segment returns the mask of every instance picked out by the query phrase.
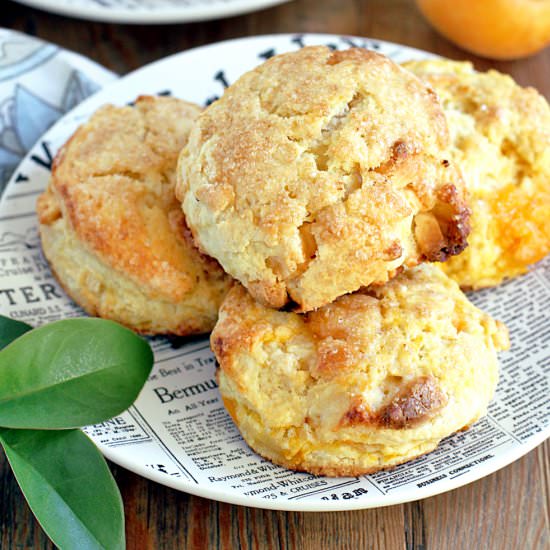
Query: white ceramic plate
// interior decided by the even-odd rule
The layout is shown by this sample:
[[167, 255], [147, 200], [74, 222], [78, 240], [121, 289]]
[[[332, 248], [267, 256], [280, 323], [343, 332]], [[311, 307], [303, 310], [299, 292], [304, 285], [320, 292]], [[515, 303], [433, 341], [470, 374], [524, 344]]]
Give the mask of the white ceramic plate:
[[18, 2], [32, 7], [67, 16], [104, 22], [135, 24], [166, 24], [199, 21], [228, 17], [264, 9], [290, 0], [15, 0]]
[[[86, 430], [105, 455], [114, 462], [155, 481], [186, 492], [226, 502], [266, 508], [302, 511], [346, 510], [388, 505], [423, 498], [461, 486], [491, 473], [517, 459], [543, 441], [550, 433], [549, 375], [550, 365], [550, 257], [530, 273], [495, 289], [475, 293], [470, 296], [476, 304], [508, 324], [512, 337], [512, 350], [501, 355], [502, 373], [498, 390], [487, 417], [468, 430], [445, 439], [435, 452], [389, 471], [355, 478], [330, 479], [291, 472], [261, 459], [246, 446], [222, 405], [214, 378], [215, 363], [205, 338], [177, 341], [158, 338], [152, 340], [156, 358], [155, 369], [135, 405], [120, 417]], [[223, 93], [224, 87], [269, 56], [315, 43], [343, 49], [353, 45], [375, 49], [399, 61], [430, 56], [424, 52], [368, 39], [321, 35], [275, 35], [229, 41], [183, 52], [143, 68], [107, 86], [61, 119], [33, 148], [13, 176], [0, 203], [0, 306], [3, 313], [36, 325], [81, 312], [63, 293], [40, 254], [34, 205], [37, 196], [47, 183], [52, 156], [79, 125], [104, 103], [126, 104], [140, 94], [167, 93], [205, 105]]]

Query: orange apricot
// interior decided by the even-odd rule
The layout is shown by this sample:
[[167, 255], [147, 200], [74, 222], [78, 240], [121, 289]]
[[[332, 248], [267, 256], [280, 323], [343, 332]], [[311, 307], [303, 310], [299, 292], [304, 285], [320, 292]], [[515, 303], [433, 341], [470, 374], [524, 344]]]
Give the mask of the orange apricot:
[[550, 44], [550, 0], [417, 0], [417, 4], [426, 19], [444, 36], [464, 49], [482, 56], [497, 59], [514, 59], [530, 55]]

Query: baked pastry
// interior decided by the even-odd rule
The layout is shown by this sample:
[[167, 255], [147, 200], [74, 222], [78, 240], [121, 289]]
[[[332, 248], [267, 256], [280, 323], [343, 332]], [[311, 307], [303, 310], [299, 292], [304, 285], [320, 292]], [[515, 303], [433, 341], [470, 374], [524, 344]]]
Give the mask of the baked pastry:
[[424, 264], [403, 272], [386, 284], [341, 297], [332, 304], [304, 315], [267, 308], [258, 303], [239, 285], [230, 291], [221, 308], [218, 322], [211, 336], [211, 344], [220, 366], [218, 373], [219, 386], [225, 405], [246, 441], [256, 452], [278, 464], [292, 469], [330, 476], [355, 476], [394, 466], [433, 450], [442, 438], [469, 426], [485, 414], [498, 379], [497, 351], [508, 347], [507, 329], [471, 304], [456, 285], [436, 265]]
[[200, 111], [199, 107], [178, 99], [170, 98], [140, 97], [133, 107], [104, 106], [78, 129], [56, 156], [48, 189], [39, 197], [37, 208], [43, 249], [55, 275], [68, 294], [90, 314], [115, 320], [141, 333], [169, 333], [182, 335], [211, 331], [217, 317], [218, 308], [230, 285], [230, 280], [215, 261], [202, 255], [194, 246], [174, 191], [177, 156], [187, 140], [190, 128]]
[[524, 273], [530, 264], [537, 262], [550, 252], [550, 109], [547, 101], [532, 88], [522, 88], [509, 77], [493, 70], [483, 73], [475, 71], [470, 63], [444, 60], [406, 62], [406, 67], [427, 82], [439, 95], [448, 123], [452, 143], [450, 157], [462, 167], [467, 189], [471, 195], [472, 227], [468, 250], [447, 262], [441, 267], [462, 286], [473, 289], [500, 284], [505, 277], [511, 277]]
[[410, 73], [379, 54], [362, 49], [335, 51], [319, 46], [276, 56], [244, 75], [200, 115], [180, 158], [177, 189], [189, 225], [200, 249], [218, 260], [227, 272], [239, 280], [257, 300], [276, 309], [294, 300], [298, 311], [308, 311], [333, 301], [336, 297], [369, 284], [386, 282], [402, 266], [412, 266], [424, 260], [439, 261], [462, 250], [466, 244], [468, 210], [463, 201], [460, 176], [443, 153], [449, 141], [445, 119], [435, 94]]

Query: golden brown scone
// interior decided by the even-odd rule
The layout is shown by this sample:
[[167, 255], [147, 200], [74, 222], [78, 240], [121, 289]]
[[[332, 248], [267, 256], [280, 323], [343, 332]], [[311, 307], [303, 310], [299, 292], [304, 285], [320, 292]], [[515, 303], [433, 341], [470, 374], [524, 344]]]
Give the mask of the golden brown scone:
[[537, 262], [550, 252], [550, 109], [547, 102], [533, 88], [521, 88], [509, 77], [493, 70], [486, 73], [476, 72], [470, 63], [444, 60], [406, 62], [406, 67], [427, 82], [439, 95], [446, 115], [451, 136], [451, 158], [462, 167], [467, 189], [471, 193], [472, 225], [468, 249], [441, 267], [463, 287], [477, 288], [500, 284], [505, 277], [512, 277], [525, 272], [530, 264]]
[[82, 125], [59, 152], [55, 160], [49, 187], [40, 197], [37, 205], [43, 249], [57, 278], [70, 296], [90, 314], [112, 319], [142, 333], [170, 333], [180, 335], [210, 331], [215, 323], [219, 306], [231, 283], [216, 261], [204, 256], [195, 248], [174, 191], [177, 156], [187, 140], [190, 128], [200, 111], [198, 106], [173, 98], [140, 97], [134, 107], [105, 106], [96, 112], [88, 122]]
[[292, 469], [333, 476], [354, 476], [394, 466], [433, 450], [442, 438], [469, 426], [484, 415], [497, 383], [498, 373], [497, 351], [508, 348], [507, 329], [471, 304], [456, 285], [436, 265], [424, 264], [401, 273], [385, 285], [341, 297], [334, 303], [304, 315], [277, 311], [260, 305], [239, 285], [230, 291], [221, 308], [219, 320], [211, 336], [212, 348], [219, 362], [219, 386], [225, 404], [247, 443], [258, 453], [276, 463]]
[[272, 307], [281, 307], [291, 300], [297, 303], [299, 312], [314, 309], [364, 285], [386, 282], [402, 265], [412, 266], [423, 260], [441, 260], [462, 250], [466, 243], [468, 211], [463, 202], [460, 176], [442, 153], [449, 142], [445, 119], [434, 93], [411, 74], [379, 54], [361, 49], [334, 52], [325, 47], [312, 47], [274, 57], [243, 76], [201, 114], [179, 159], [177, 192], [198, 247], [218, 260], [226, 271], [242, 282], [256, 299]]

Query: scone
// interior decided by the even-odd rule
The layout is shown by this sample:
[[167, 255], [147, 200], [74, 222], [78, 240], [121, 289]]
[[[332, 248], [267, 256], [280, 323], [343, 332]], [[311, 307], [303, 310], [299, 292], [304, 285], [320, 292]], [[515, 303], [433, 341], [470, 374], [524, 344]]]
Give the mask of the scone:
[[341, 297], [334, 303], [304, 315], [278, 311], [260, 305], [239, 285], [230, 291], [220, 310], [220, 318], [211, 336], [212, 348], [219, 362], [219, 386], [225, 405], [246, 441], [256, 452], [278, 464], [292, 469], [331, 476], [354, 476], [394, 466], [433, 450], [442, 438], [469, 426], [485, 414], [498, 379], [497, 351], [508, 347], [507, 329], [471, 304], [452, 280], [433, 264], [423, 264], [402, 273], [384, 285]]
[[521, 88], [510, 77], [494, 71], [483, 73], [475, 71], [470, 63], [444, 60], [406, 62], [406, 67], [427, 82], [439, 95], [447, 119], [452, 141], [450, 157], [462, 167], [466, 186], [471, 195], [472, 225], [468, 250], [447, 262], [441, 267], [462, 286], [473, 289], [499, 284], [506, 277], [512, 277], [525, 272], [530, 264], [537, 262], [550, 252], [550, 109], [547, 102], [533, 88]]
[[189, 225], [199, 248], [219, 261], [226, 271], [240, 281], [254, 297], [266, 305], [278, 308], [295, 301], [297, 311], [308, 311], [333, 301], [336, 297], [369, 284], [385, 282], [403, 266], [412, 266], [424, 260], [439, 261], [462, 250], [466, 244], [468, 210], [463, 201], [460, 174], [443, 154], [448, 142], [447, 124], [435, 94], [410, 73], [379, 54], [362, 49], [333, 51], [325, 47], [312, 47], [274, 57], [243, 76], [201, 114], [179, 159], [177, 191]]
[[37, 208], [43, 249], [57, 278], [68, 294], [90, 314], [115, 320], [141, 333], [167, 333], [183, 335], [210, 331], [215, 323], [219, 306], [230, 285], [230, 281], [216, 261], [202, 255], [194, 246], [182, 212], [174, 193], [176, 163], [179, 152], [186, 143], [191, 126], [201, 111], [198, 106], [173, 98], [140, 97], [133, 107], [106, 106], [97, 111], [88, 122], [81, 126], [56, 156], [48, 189], [39, 197]]

